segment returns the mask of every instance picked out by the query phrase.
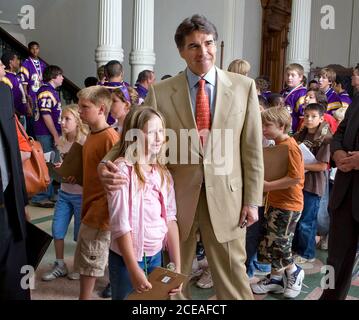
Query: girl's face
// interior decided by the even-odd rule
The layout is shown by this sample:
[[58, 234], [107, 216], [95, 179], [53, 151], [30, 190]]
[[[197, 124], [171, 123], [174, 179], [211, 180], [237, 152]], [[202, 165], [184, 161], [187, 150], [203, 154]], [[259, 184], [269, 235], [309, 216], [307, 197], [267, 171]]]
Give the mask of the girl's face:
[[162, 125], [162, 120], [157, 116], [153, 116], [145, 125], [143, 129], [144, 136], [145, 138], [145, 154], [148, 155], [156, 155], [159, 153], [162, 146], [165, 140], [163, 124]]
[[61, 119], [61, 125], [62, 131], [64, 134], [68, 134], [72, 132], [76, 131], [77, 127], [77, 123], [75, 118], [73, 114], [70, 112], [66, 112], [66, 111], [62, 114]]
[[317, 100], [314, 92], [312, 91], [308, 91], [305, 97], [305, 105], [307, 105], [313, 103], [317, 103]]
[[119, 97], [114, 94], [112, 94], [112, 103], [110, 111], [113, 118], [118, 119], [124, 119], [129, 110], [129, 103], [127, 102], [123, 102]]

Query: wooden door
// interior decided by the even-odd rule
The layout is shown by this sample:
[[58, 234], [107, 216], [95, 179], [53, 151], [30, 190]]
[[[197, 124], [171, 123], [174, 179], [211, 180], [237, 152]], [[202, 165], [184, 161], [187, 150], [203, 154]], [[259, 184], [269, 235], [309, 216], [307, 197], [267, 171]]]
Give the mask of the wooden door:
[[261, 75], [268, 76], [271, 82], [271, 92], [280, 92], [284, 84], [284, 73], [286, 62], [286, 55], [288, 44], [288, 37], [289, 25], [291, 17], [291, 10], [292, 0], [261, 0], [263, 10], [262, 25], [262, 39], [261, 62]]

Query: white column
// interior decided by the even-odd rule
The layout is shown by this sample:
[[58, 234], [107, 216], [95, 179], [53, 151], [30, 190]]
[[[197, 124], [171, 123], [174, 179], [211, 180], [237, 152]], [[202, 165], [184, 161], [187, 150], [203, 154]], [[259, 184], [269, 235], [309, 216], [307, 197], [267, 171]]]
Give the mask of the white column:
[[311, 10], [312, 0], [292, 0], [292, 8], [290, 29], [289, 36], [289, 44], [287, 54], [287, 63], [297, 63], [301, 64], [304, 68], [306, 76], [310, 70], [309, 51], [310, 53], [310, 36], [311, 14]]
[[98, 67], [105, 64], [111, 60], [116, 60], [123, 62], [124, 56], [122, 46], [122, 0], [99, 0], [99, 31], [98, 46], [95, 53], [95, 60]]
[[155, 64], [154, 41], [154, 0], [134, 0], [134, 8], [133, 31], [133, 38], [132, 51], [130, 54], [131, 76], [131, 83], [134, 84], [137, 79], [138, 74], [145, 69], [152, 70]]

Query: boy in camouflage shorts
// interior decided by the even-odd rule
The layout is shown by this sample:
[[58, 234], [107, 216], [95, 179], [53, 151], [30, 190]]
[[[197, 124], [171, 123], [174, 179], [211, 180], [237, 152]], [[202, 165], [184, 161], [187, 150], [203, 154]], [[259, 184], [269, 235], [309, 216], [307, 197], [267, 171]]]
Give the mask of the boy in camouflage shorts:
[[263, 134], [265, 138], [274, 140], [277, 145], [286, 145], [288, 148], [288, 171], [286, 176], [277, 180], [264, 182], [264, 192], [268, 192], [268, 208], [265, 215], [265, 234], [259, 246], [258, 257], [258, 261], [271, 264], [272, 269], [271, 274], [264, 279], [255, 284], [251, 285], [252, 290], [255, 294], [276, 293], [283, 293], [285, 298], [296, 298], [300, 293], [304, 276], [304, 272], [302, 268], [294, 263], [291, 248], [296, 225], [301, 215], [303, 208], [303, 195], [302, 191], [304, 184], [304, 164], [302, 154], [295, 140], [287, 135], [291, 127], [291, 116], [286, 108], [279, 107], [275, 107], [265, 110], [262, 114]]

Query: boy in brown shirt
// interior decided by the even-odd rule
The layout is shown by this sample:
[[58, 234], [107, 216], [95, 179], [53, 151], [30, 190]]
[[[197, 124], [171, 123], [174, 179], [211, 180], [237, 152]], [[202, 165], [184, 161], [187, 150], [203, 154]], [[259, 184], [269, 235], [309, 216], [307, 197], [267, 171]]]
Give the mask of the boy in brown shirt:
[[291, 116], [289, 112], [286, 108], [278, 107], [273, 107], [262, 112], [263, 135], [267, 139], [271, 139], [275, 141], [276, 145], [288, 145], [288, 172], [285, 177], [269, 182], [264, 180], [264, 192], [268, 192], [268, 207], [265, 217], [265, 235], [259, 246], [258, 257], [258, 261], [271, 264], [272, 269], [271, 274], [264, 279], [255, 284], [251, 285], [252, 291], [256, 294], [264, 294], [269, 292], [278, 293], [284, 293], [284, 297], [289, 298], [296, 298], [300, 293], [304, 276], [304, 272], [302, 268], [294, 264], [291, 248], [296, 225], [300, 217], [303, 206], [304, 164], [302, 154], [295, 140], [288, 135], [291, 125]]
[[83, 147], [83, 199], [81, 219], [81, 223], [75, 255], [74, 267], [80, 274], [80, 300], [90, 299], [94, 288], [97, 277], [102, 277], [108, 261], [108, 257], [110, 242], [109, 217], [106, 194], [99, 179], [97, 172], [97, 166], [104, 157], [119, 139], [118, 133], [107, 124], [106, 120], [112, 103], [111, 94], [109, 90], [100, 86], [93, 86], [81, 90], [78, 94], [79, 101], [78, 103], [80, 116], [84, 123], [88, 124], [91, 132], [88, 137]]
[[325, 107], [317, 103], [307, 104], [307, 106], [304, 111], [304, 126], [302, 130], [294, 135], [294, 139], [300, 144], [303, 143], [315, 157], [317, 163], [305, 163], [305, 182], [303, 191], [304, 199], [304, 208], [300, 219], [297, 225], [295, 235], [293, 241], [293, 249], [298, 255], [295, 259], [295, 263], [302, 264], [308, 262], [313, 262], [315, 258], [316, 243], [315, 238], [317, 230], [317, 219], [321, 198], [324, 193], [327, 177], [326, 173], [330, 159], [330, 143], [332, 139], [332, 135], [329, 125], [324, 119]]

